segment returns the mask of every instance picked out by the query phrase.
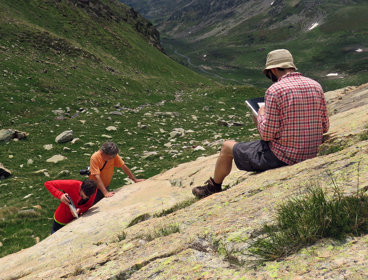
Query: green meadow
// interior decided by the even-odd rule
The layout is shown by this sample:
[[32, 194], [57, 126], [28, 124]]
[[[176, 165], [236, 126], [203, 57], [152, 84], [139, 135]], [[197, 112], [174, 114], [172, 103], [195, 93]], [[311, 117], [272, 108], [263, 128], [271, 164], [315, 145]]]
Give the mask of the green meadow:
[[[43, 186], [44, 181], [56, 179], [85, 179], [78, 172], [88, 166], [90, 157], [106, 141], [116, 142], [127, 165], [138, 178], [148, 178], [181, 163], [218, 152], [223, 139], [246, 141], [257, 138], [254, 126], [244, 105], [244, 99], [263, 95], [264, 90], [248, 86], [222, 85], [175, 62], [148, 42], [149, 25], [143, 18], [129, 16], [129, 9], [115, 1], [101, 1], [91, 8], [71, 4], [79, 1], [6, 0], [0, 2], [0, 129], [15, 129], [29, 134], [26, 139], [0, 143], [1, 163], [12, 172], [12, 176], [0, 181], [0, 257], [33, 245], [50, 235], [53, 213], [59, 203]], [[72, 130], [77, 141], [60, 144], [55, 143], [55, 137], [65, 130]], [[123, 171], [116, 171], [111, 189], [119, 188], [128, 183]], [[61, 155], [67, 158], [57, 163], [46, 162], [54, 155]], [[176, 128], [182, 128], [183, 134], [175, 136], [169, 135]], [[108, 126], [116, 127], [116, 131], [107, 131]], [[49, 150], [44, 147], [51, 144], [53, 148]]]

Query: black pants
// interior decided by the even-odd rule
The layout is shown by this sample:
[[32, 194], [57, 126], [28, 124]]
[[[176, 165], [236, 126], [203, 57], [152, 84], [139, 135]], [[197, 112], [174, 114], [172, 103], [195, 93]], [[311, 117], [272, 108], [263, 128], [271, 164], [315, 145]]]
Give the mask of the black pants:
[[65, 226], [58, 223], [54, 220], [53, 222], [51, 234], [55, 233], [56, 231]]
[[[102, 192], [98, 189], [97, 191], [93, 205], [94, 205], [102, 199], [104, 198], [104, 196]], [[107, 191], [109, 191], [109, 189], [110, 188], [106, 187]]]

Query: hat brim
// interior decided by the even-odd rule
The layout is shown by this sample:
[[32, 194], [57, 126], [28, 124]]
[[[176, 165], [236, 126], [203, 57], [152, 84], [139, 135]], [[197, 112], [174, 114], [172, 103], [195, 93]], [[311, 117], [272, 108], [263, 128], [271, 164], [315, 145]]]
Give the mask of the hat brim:
[[290, 68], [294, 68], [294, 70], [297, 70], [296, 66], [293, 63], [289, 62], [284, 62], [282, 63], [276, 64], [272, 64], [266, 67], [263, 71], [264, 75], [267, 75], [267, 70], [273, 69], [276, 68], [286, 68], [284, 69]]

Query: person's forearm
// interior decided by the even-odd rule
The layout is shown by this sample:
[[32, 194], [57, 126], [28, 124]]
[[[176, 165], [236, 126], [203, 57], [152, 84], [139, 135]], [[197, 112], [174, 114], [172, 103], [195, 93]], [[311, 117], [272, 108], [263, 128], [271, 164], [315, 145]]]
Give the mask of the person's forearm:
[[122, 167], [122, 169], [127, 176], [132, 180], [135, 181], [137, 180], [129, 168], [125, 165]]
[[97, 187], [102, 193], [102, 194], [106, 195], [108, 192], [108, 191], [105, 186], [100, 176], [99, 175], [95, 175], [95, 176], [97, 183]]

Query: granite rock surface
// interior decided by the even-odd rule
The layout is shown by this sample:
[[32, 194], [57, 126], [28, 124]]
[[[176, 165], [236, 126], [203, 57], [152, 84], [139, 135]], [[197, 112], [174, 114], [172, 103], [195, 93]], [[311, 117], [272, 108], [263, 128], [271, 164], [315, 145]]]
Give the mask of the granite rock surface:
[[319, 156], [295, 165], [259, 173], [242, 172], [234, 168], [224, 183], [226, 190], [201, 200], [193, 200], [191, 188], [207, 180], [213, 173], [217, 155], [199, 158], [195, 161], [183, 164], [140, 183], [124, 186], [117, 191], [114, 197], [102, 200], [86, 214], [34, 246], [0, 259], [0, 279], [192, 279], [366, 279], [368, 275], [368, 262], [366, 257], [368, 248], [368, 235], [353, 237], [340, 241], [325, 239], [281, 261], [269, 262], [259, 268], [252, 265], [253, 258], [245, 253], [253, 232], [274, 219], [276, 206], [292, 197], [303, 195], [309, 187], [318, 184], [327, 190], [332, 190], [331, 175], [346, 194], [351, 194], [368, 185], [368, 83], [359, 87], [350, 87], [325, 94], [330, 113], [330, 130], [327, 134]]

